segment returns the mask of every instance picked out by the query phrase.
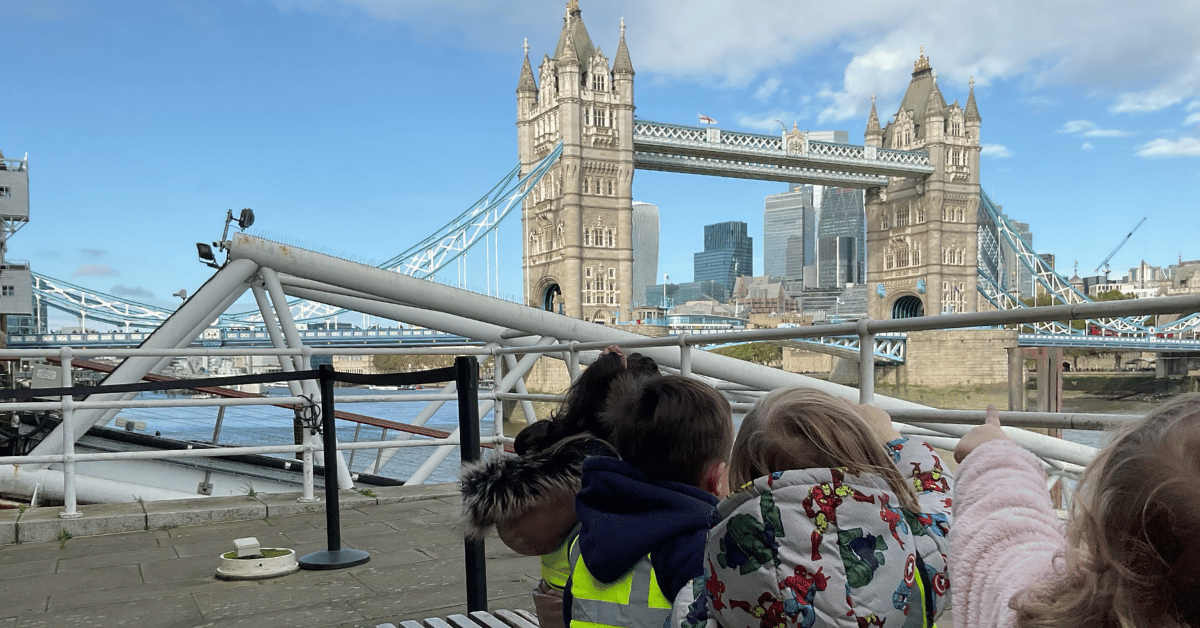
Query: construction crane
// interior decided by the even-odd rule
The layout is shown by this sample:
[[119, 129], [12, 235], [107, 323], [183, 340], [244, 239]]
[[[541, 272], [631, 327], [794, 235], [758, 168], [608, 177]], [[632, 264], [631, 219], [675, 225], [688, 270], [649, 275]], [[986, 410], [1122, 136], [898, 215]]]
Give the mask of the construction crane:
[[1130, 231], [1104, 260], [1100, 264], [1095, 270], [1094, 273], [1103, 270], [1106, 282], [1110, 271], [1109, 262], [1115, 254], [1119, 251], [1146, 219], [1145, 215]]

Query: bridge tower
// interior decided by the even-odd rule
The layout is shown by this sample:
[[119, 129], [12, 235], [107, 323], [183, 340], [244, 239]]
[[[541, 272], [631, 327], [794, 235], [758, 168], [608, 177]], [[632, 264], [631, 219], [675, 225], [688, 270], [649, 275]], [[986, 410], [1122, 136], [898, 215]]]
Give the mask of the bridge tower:
[[525, 200], [522, 213], [524, 292], [525, 304], [579, 318], [608, 324], [627, 319], [632, 295], [632, 261], [633, 92], [634, 72], [625, 40], [623, 20], [620, 40], [612, 63], [590, 40], [577, 0], [569, 0], [554, 57], [544, 56], [535, 79], [526, 43], [525, 57], [517, 89], [517, 127], [522, 176], [562, 141], [563, 149], [560, 159]]
[[938, 86], [935, 73], [923, 52], [915, 63], [912, 78], [898, 111], [887, 125], [881, 129], [873, 100], [865, 135], [865, 145], [904, 150], [927, 150], [934, 173], [923, 179], [891, 178], [886, 188], [870, 188], [866, 192], [868, 313], [875, 320], [954, 312], [978, 311], [980, 305], [976, 285], [977, 274], [980, 143], [980, 118], [971, 84], [965, 108], [956, 101], [948, 106]]

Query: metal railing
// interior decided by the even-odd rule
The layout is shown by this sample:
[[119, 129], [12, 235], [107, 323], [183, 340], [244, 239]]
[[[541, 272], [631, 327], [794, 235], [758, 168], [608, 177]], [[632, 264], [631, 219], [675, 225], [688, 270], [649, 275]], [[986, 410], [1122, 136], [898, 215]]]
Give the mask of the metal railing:
[[[670, 348], [677, 350], [677, 368], [666, 369], [688, 376], [702, 377], [694, 373], [697, 345], [810, 338], [831, 335], [857, 335], [860, 349], [859, 403], [877, 402], [891, 413], [901, 434], [921, 437], [935, 446], [952, 449], [957, 439], [983, 420], [984, 412], [940, 410], [874, 396], [874, 338], [886, 333], [1022, 324], [1036, 321], [1200, 311], [1200, 295], [1195, 295], [876, 321], [868, 319], [846, 324], [738, 331], [712, 334], [627, 339], [620, 343], [628, 351]], [[72, 361], [85, 356], [140, 357], [261, 355], [302, 357], [307, 364], [315, 354], [364, 355], [384, 353], [416, 355], [474, 354], [493, 358], [495, 388], [480, 394], [479, 415], [493, 418], [479, 442], [492, 445], [512, 442], [503, 435], [503, 401], [515, 401], [527, 420], [535, 420], [532, 401], [558, 401], [561, 395], [529, 394], [521, 379], [538, 356], [549, 355], [565, 360], [570, 377], [577, 377], [582, 366], [613, 341], [565, 342], [546, 336], [535, 343], [518, 346], [489, 345], [475, 348], [434, 347], [401, 349], [356, 348], [244, 349], [223, 348], [145, 349], [0, 349], [0, 358], [58, 357], [63, 366], [62, 382], [64, 389], [74, 383]], [[70, 417], [76, 410], [99, 409], [282, 404], [304, 405], [320, 402], [311, 395], [236, 399], [138, 399], [76, 400], [68, 394], [57, 401], [12, 401], [0, 404], [0, 412], [50, 410], [62, 413], [63, 439], [56, 453], [0, 458], [0, 465], [62, 464], [63, 517], [76, 517], [76, 464], [91, 461], [144, 460], [299, 452], [303, 458], [303, 500], [312, 500], [314, 454], [326, 448], [308, 435], [301, 444], [160, 451], [75, 453]], [[1012, 438], [1043, 459], [1052, 483], [1075, 478], [1095, 453], [1095, 448], [1044, 438], [1015, 428], [1107, 429], [1130, 421], [1130, 416], [1109, 414], [1001, 412], [1001, 418]], [[377, 449], [376, 471], [384, 452], [419, 446], [436, 448], [408, 482], [421, 483], [462, 441], [458, 429], [441, 438], [411, 439], [411, 434], [371, 441], [338, 443], [336, 450]], [[745, 412], [766, 389], [703, 377], [718, 387], [730, 400], [736, 412]], [[458, 398], [448, 385], [441, 393], [406, 395], [405, 401], [430, 402], [428, 409]], [[302, 372], [242, 377], [266, 379], [298, 379]], [[350, 472], [342, 462], [337, 468], [349, 485]]]

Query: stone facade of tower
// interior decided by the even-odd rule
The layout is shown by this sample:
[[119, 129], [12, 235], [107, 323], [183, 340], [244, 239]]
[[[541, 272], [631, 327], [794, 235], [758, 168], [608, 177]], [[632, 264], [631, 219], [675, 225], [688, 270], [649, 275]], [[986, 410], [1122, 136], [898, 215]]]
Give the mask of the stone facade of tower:
[[517, 90], [519, 153], [523, 175], [562, 141], [563, 154], [523, 203], [524, 291], [526, 304], [605, 324], [629, 319], [630, 301], [639, 298], [632, 291], [633, 240], [632, 213], [634, 74], [624, 36], [624, 28], [612, 63], [588, 36], [577, 1], [570, 0], [554, 56], [545, 55], [535, 76], [527, 50]]
[[886, 188], [872, 188], [866, 192], [868, 315], [877, 320], [947, 312], [976, 312], [981, 305], [976, 286], [977, 260], [977, 214], [980, 201], [980, 118], [971, 86], [965, 109], [956, 101], [948, 106], [940, 91], [928, 58], [922, 54], [914, 65], [911, 82], [900, 107], [887, 126], [882, 129], [873, 103], [865, 135], [865, 145], [891, 149], [928, 151], [935, 172], [924, 179], [892, 178]]

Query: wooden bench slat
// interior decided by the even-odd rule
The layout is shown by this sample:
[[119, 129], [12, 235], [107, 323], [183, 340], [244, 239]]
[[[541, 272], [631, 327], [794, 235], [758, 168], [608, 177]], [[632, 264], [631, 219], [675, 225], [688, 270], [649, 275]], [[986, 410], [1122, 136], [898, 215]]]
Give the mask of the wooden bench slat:
[[443, 619], [436, 617], [432, 618], [427, 618], [424, 620], [426, 625], [430, 628], [454, 628]]
[[538, 622], [531, 622], [525, 618], [511, 610], [505, 609], [499, 609], [494, 612], [495, 616], [499, 618], [513, 628], [539, 628]]
[[389, 623], [385, 623], [383, 624], [379, 624], [374, 628], [396, 628], [395, 624]]
[[535, 625], [540, 626], [540, 623], [536, 615], [524, 609], [513, 609], [515, 613], [523, 617], [528, 621]]
[[470, 613], [470, 617], [477, 623], [485, 628], [510, 628], [509, 626], [489, 612], [485, 611], [476, 611]]
[[422, 624], [416, 621], [412, 620], [407, 620], [400, 623], [401, 628], [426, 628]]
[[464, 615], [458, 614], [453, 614], [446, 617], [447, 621], [457, 628], [481, 628], [480, 626]]

